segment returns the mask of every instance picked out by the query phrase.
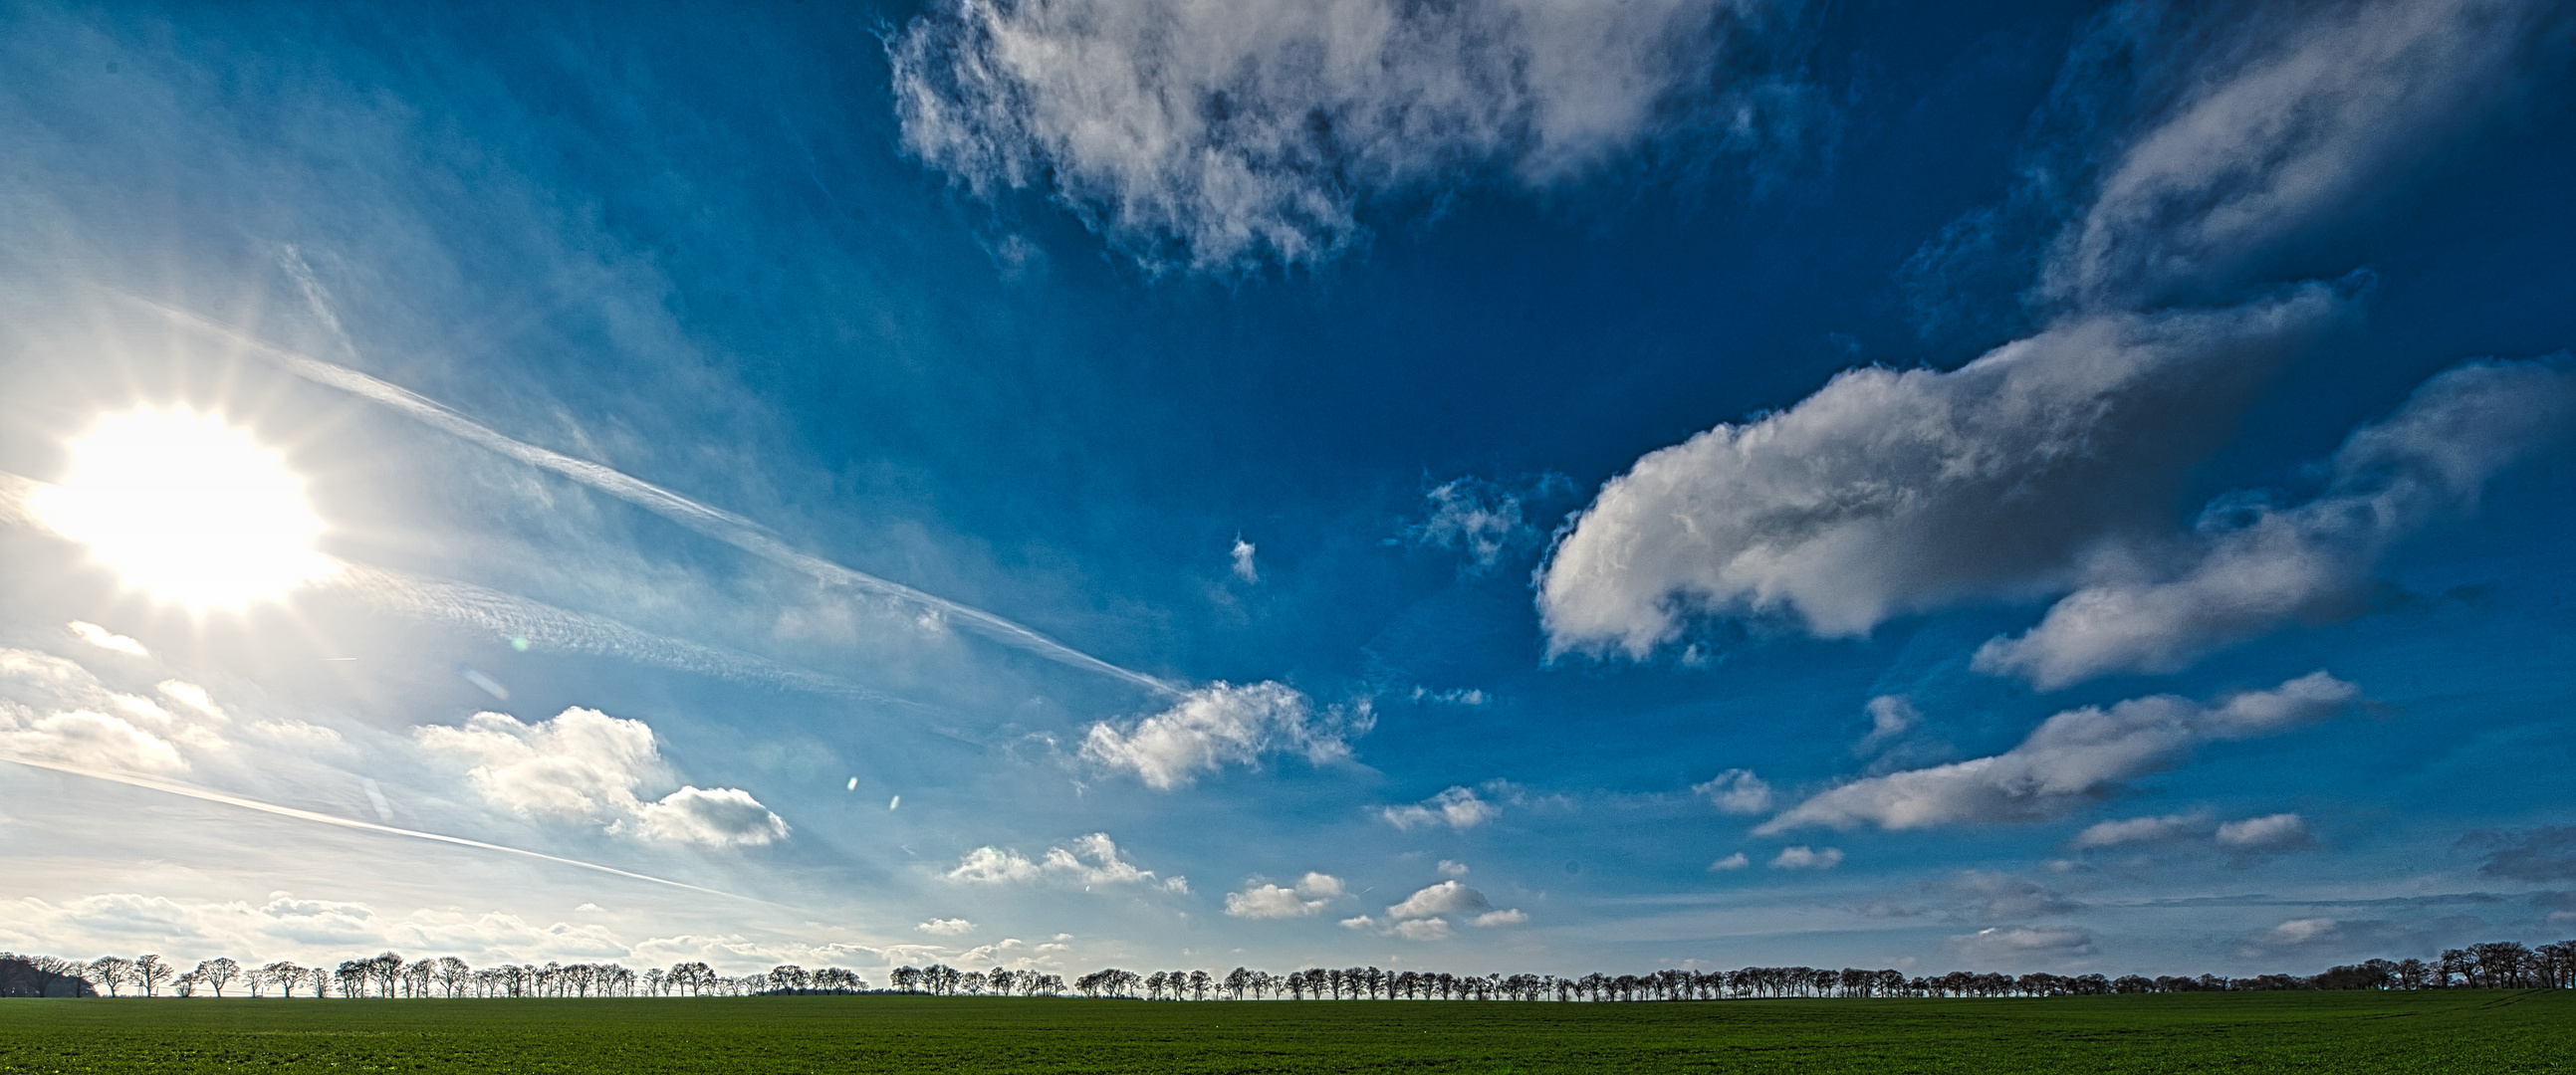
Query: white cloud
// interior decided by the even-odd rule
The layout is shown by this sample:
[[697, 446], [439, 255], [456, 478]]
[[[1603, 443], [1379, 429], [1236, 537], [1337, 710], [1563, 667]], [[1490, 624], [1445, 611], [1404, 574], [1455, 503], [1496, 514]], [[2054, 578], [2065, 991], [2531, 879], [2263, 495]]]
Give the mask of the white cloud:
[[209, 692], [198, 685], [170, 678], [157, 684], [156, 689], [164, 695], [212, 719], [219, 721], [228, 721], [229, 717], [225, 710], [214, 700]]
[[918, 924], [915, 928], [922, 932], [944, 936], [957, 936], [973, 932], [977, 927], [976, 923], [963, 918], [955, 918], [941, 919], [935, 918]]
[[1015, 851], [988, 846], [972, 850], [945, 875], [949, 880], [986, 884], [1027, 883], [1056, 879], [1088, 887], [1112, 885], [1145, 885], [1180, 894], [1190, 891], [1186, 879], [1178, 875], [1158, 882], [1156, 873], [1125, 860], [1113, 840], [1106, 834], [1096, 832], [1071, 841], [1071, 847], [1053, 846], [1035, 861]]
[[1479, 797], [1474, 790], [1461, 786], [1448, 789], [1418, 804], [1381, 808], [1379, 814], [1382, 819], [1402, 830], [1445, 824], [1452, 829], [1465, 830], [1486, 823], [1499, 816], [1502, 808]]
[[2051, 715], [2019, 745], [2003, 754], [1858, 780], [1816, 795], [1755, 830], [1770, 834], [1812, 824], [1846, 828], [1865, 823], [1894, 831], [1952, 824], [2020, 821], [2053, 818], [2117, 789], [2126, 781], [2173, 766], [2200, 744], [2275, 734], [2336, 716], [2359, 700], [2357, 689], [2320, 671], [2271, 689], [2237, 694], [2214, 707], [2170, 695], [2123, 701], [2107, 709], [2091, 706]]
[[1496, 927], [1526, 924], [1529, 920], [1529, 916], [1517, 908], [1492, 911], [1479, 915], [1472, 920], [1473, 924], [1479, 927]]
[[1834, 868], [1842, 862], [1845, 856], [1841, 849], [1829, 847], [1819, 850], [1802, 845], [1784, 847], [1769, 864], [1773, 869], [1808, 869], [1825, 870]]
[[1873, 697], [1864, 708], [1872, 719], [1872, 729], [1854, 748], [1855, 753], [1865, 756], [1908, 732], [1920, 723], [1922, 715], [1909, 699], [1895, 694]]
[[1708, 781], [1692, 786], [1692, 791], [1707, 798], [1722, 812], [1730, 814], [1757, 814], [1769, 810], [1773, 803], [1773, 789], [1751, 771], [1739, 768], [1725, 771]]
[[1218, 4], [1173, 0], [944, 0], [887, 41], [905, 146], [985, 195], [1043, 184], [1121, 247], [1153, 265], [1172, 259], [1208, 270], [1268, 259], [1295, 265], [1329, 258], [1361, 233], [1356, 210], [1372, 191], [1411, 187], [1483, 165], [1504, 165], [1535, 185], [1587, 167], [1652, 136], [1677, 100], [1705, 95], [1730, 5], [1714, 0], [1423, 5], [1386, 0], [1247, 0]]
[[[2425, 148], [2530, 82], [2510, 70], [2539, 6], [2504, 0], [2385, 0], [2351, 5], [2265, 7], [2237, 26], [2201, 28], [2186, 39], [2205, 56], [2153, 64], [2137, 103], [2145, 125], [2116, 144], [2093, 200], [2046, 258], [2042, 292], [2054, 303], [2042, 330], [1953, 371], [1855, 369], [1791, 408], [1651, 453], [1604, 487], [1544, 565], [1540, 602], [1551, 655], [1619, 653], [1636, 660], [1679, 638], [1692, 617], [1781, 617], [1821, 636], [1859, 636], [1891, 616], [1972, 601], [2034, 598], [2105, 586], [2062, 605], [2066, 629], [1987, 657], [1986, 667], [2061, 683], [2101, 668], [2169, 669], [2212, 647], [2333, 606], [2400, 526], [2329, 517], [2335, 509], [2382, 509], [2386, 501], [2338, 499], [2308, 516], [2239, 527], [2212, 513], [2236, 555], [2184, 556], [2182, 591], [2127, 592], [2174, 581], [2171, 526], [2160, 519], [2187, 470], [2221, 444], [2265, 377], [2316, 335], [2342, 304], [2317, 285], [2227, 309], [2193, 310], [2190, 301], [2237, 301], [2288, 239], [2315, 232], [2400, 167], [2439, 157]], [[2129, 630], [2078, 631], [2096, 606], [2110, 606]], [[2339, 558], [2331, 542], [2359, 536], [2367, 548]], [[2453, 476], [2435, 492], [2474, 488], [2477, 476]]]
[[2232, 310], [2076, 316], [1949, 371], [1867, 368], [1848, 371], [1786, 411], [1718, 427], [1645, 456], [1602, 488], [1542, 567], [1539, 602], [1551, 654], [1616, 652], [1641, 660], [1699, 615], [1788, 617], [1819, 636], [1858, 636], [1894, 615], [1978, 599], [2048, 592], [2077, 581], [2085, 554], [2107, 539], [2153, 532], [2169, 490], [2231, 431], [2233, 416], [2263, 377], [2330, 321], [2340, 304], [2325, 288], [2311, 287]]
[[2216, 841], [2221, 846], [2242, 851], [2284, 851], [2304, 849], [2316, 845], [2305, 818], [2295, 813], [2282, 813], [2221, 824], [2216, 831]]
[[1991, 965], [1999, 964], [2008, 967], [2027, 965], [2035, 961], [2058, 961], [2089, 955], [2094, 951], [2093, 935], [2089, 930], [2078, 927], [2054, 926], [1989, 927], [1972, 934], [1952, 937], [1949, 944], [1964, 957]]
[[1312, 897], [1327, 898], [1338, 897], [1345, 894], [1346, 885], [1343, 880], [1334, 876], [1317, 872], [1308, 872], [1297, 883], [1296, 889], [1299, 894]]
[[1231, 550], [1232, 571], [1241, 580], [1247, 583], [1257, 583], [1261, 580], [1255, 564], [1256, 546], [1238, 536], [1234, 541]]
[[138, 641], [130, 637], [117, 634], [97, 625], [83, 621], [72, 621], [67, 626], [72, 633], [83, 641], [100, 648], [137, 657], [150, 657], [149, 650]]
[[2206, 835], [2213, 831], [2213, 823], [2206, 813], [2108, 820], [2087, 827], [2069, 842], [2068, 847], [2077, 850], [2104, 848], [2133, 843], [2162, 843]]
[[1091, 725], [1081, 749], [1081, 757], [1108, 768], [1133, 772], [1150, 787], [1166, 791], [1193, 783], [1199, 774], [1216, 770], [1229, 763], [1253, 767], [1265, 753], [1295, 752], [1320, 765], [1350, 759], [1349, 737], [1366, 733], [1374, 719], [1364, 703], [1347, 712], [1337, 708], [1318, 714], [1305, 694], [1273, 681], [1237, 687], [1220, 682], [1189, 692], [1168, 710], [1146, 717], [1123, 729], [1106, 721]]
[[1451, 860], [1438, 860], [1437, 867], [1438, 871], [1449, 877], [1462, 877], [1470, 872], [1470, 868], [1464, 863]]
[[163, 896], [131, 892], [104, 892], [56, 902], [30, 898], [0, 903], [0, 935], [21, 926], [46, 946], [79, 951], [160, 951], [171, 956], [256, 953], [263, 959], [338, 960], [354, 950], [453, 953], [477, 964], [634, 958], [634, 950], [605, 928], [596, 924], [532, 921], [504, 911], [468, 911], [452, 907], [420, 908], [404, 914], [353, 901], [306, 899], [284, 892], [273, 892], [264, 902]]
[[635, 818], [612, 825], [612, 832], [633, 832], [650, 840], [710, 847], [765, 845], [787, 837], [790, 830], [786, 822], [741, 789], [703, 789], [686, 785], [658, 801], [639, 806]]
[[171, 774], [191, 767], [174, 744], [118, 716], [82, 710], [40, 715], [14, 703], [0, 700], [0, 753], [90, 768]]
[[1424, 496], [1430, 511], [1424, 521], [1407, 529], [1404, 536], [1415, 544], [1459, 551], [1467, 555], [1465, 570], [1474, 575], [1493, 570], [1506, 554], [1538, 545], [1544, 536], [1524, 519], [1525, 496], [1571, 490], [1571, 481], [1552, 472], [1539, 478], [1534, 486], [1517, 490], [1496, 483], [1470, 478], [1455, 479], [1432, 488]]
[[2289, 238], [2325, 225], [2400, 168], [2415, 164], [2514, 86], [2518, 47], [2539, 6], [2506, 0], [2382, 0], [2370, 3], [2264, 8], [2220, 37], [2194, 35], [2207, 58], [2178, 72], [2184, 91], [2106, 168], [2094, 204], [2062, 237], [2043, 283], [2061, 298], [2094, 304], [2168, 301], [2174, 283], [2226, 283]]
[[1448, 920], [1440, 918], [1397, 920], [1385, 932], [1404, 939], [1418, 941], [1434, 941], [1446, 939], [1452, 935], [1452, 929]]
[[742, 790], [683, 787], [654, 802], [638, 798], [639, 787], [672, 781], [649, 726], [576, 706], [532, 726], [500, 713], [475, 713], [463, 727], [423, 726], [414, 729], [414, 741], [430, 755], [466, 767], [467, 781], [488, 801], [521, 817], [599, 824], [606, 831], [655, 841], [713, 847], [768, 844], [788, 835], [788, 825]]
[[2396, 540], [2441, 514], [2471, 507], [2488, 476], [2564, 434], [2576, 416], [2576, 378], [2559, 362], [2473, 362], [2427, 381], [2391, 419], [2355, 431], [2334, 457], [2330, 487], [2309, 502], [2286, 508], [2240, 498], [2211, 505], [2179, 569], [2157, 571], [2157, 563], [2105, 560], [2101, 577], [2056, 603], [2040, 624], [2018, 639], [1997, 638], [1980, 649], [1973, 664], [1978, 671], [2022, 676], [2046, 690], [2115, 671], [2174, 672], [2212, 649], [2257, 635], [2294, 620], [2341, 618], [2364, 605], [2377, 561]]
[[1425, 887], [1404, 900], [1387, 908], [1388, 916], [1397, 920], [1425, 918], [1448, 914], [1466, 914], [1481, 913], [1492, 909], [1486, 897], [1480, 892], [1454, 879]]
[[1308, 872], [1293, 888], [1270, 884], [1255, 884], [1241, 892], [1229, 893], [1225, 901], [1225, 913], [1231, 916], [1253, 919], [1278, 919], [1313, 916], [1319, 913], [1334, 899], [1344, 895], [1345, 885], [1340, 878], [1318, 872]]
[[986, 845], [970, 851], [946, 875], [949, 879], [973, 883], [992, 884], [1033, 882], [1041, 878], [1043, 873], [1037, 862], [1018, 853]]
[[1707, 869], [1712, 872], [1731, 871], [1746, 868], [1750, 863], [1750, 858], [1743, 852], [1739, 851], [1712, 862]]
[[1225, 898], [1225, 915], [1250, 919], [1281, 919], [1313, 916], [1321, 912], [1329, 901], [1322, 899], [1302, 900], [1294, 889], [1273, 884], [1260, 884], [1239, 892], [1228, 893]]

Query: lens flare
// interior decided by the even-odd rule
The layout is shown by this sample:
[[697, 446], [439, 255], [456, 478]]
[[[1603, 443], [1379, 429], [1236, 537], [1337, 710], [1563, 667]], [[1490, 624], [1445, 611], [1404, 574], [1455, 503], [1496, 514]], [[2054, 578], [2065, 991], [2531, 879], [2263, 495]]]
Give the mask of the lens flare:
[[48, 526], [83, 545], [126, 584], [200, 611], [279, 599], [297, 586], [329, 576], [332, 562], [313, 547], [325, 527], [312, 509], [303, 479], [287, 467], [282, 452], [260, 446], [246, 429], [232, 427], [218, 415], [183, 409], [140, 409], [106, 417], [69, 446], [71, 467], [65, 482], [39, 492], [31, 505]]

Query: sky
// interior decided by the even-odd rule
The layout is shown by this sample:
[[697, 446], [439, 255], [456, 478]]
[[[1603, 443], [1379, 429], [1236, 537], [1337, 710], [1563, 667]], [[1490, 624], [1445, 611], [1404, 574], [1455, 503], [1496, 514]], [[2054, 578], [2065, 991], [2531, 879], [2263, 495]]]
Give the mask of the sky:
[[2067, 5], [1531, 0], [1448, 6], [1377, 0], [938, 0], [770, 3], [9, 6], [0, 25], [0, 671], [0, 949], [329, 961], [387, 950], [473, 962], [1001, 967], [1051, 970], [1342, 966], [1570, 974], [1751, 965], [2245, 975], [2576, 934], [2576, 556], [2576, 413], [2575, 17], [2539, 0]]

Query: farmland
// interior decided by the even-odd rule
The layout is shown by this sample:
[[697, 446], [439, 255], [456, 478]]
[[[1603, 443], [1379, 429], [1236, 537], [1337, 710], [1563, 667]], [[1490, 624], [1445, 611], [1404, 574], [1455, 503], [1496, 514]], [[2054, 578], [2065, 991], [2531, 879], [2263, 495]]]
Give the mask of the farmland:
[[884, 996], [492, 1001], [19, 1000], [0, 1002], [0, 1075], [254, 1069], [277, 1072], [1200, 1072], [1613, 1073], [1636, 1072], [2386, 1072], [2576, 1072], [2576, 991], [2458, 991], [2181, 994], [1994, 1000], [1797, 1000], [1678, 1003], [1152, 1002]]

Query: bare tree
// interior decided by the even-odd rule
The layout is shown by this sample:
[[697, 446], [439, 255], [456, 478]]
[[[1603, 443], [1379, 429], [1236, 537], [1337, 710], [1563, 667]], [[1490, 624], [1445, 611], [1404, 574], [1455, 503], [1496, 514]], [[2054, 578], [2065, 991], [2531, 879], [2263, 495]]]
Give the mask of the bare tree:
[[218, 998], [222, 997], [224, 988], [241, 975], [241, 966], [235, 961], [226, 957], [219, 957], [201, 961], [192, 972], [197, 982], [211, 989]]
[[129, 983], [133, 968], [133, 961], [121, 957], [105, 956], [91, 962], [88, 966], [91, 978], [95, 983], [106, 987], [111, 998], [119, 997], [123, 986]]
[[146, 954], [139, 957], [133, 962], [131, 974], [132, 980], [143, 987], [147, 998], [155, 996], [158, 988], [174, 974], [176, 968], [164, 963], [157, 954]]

